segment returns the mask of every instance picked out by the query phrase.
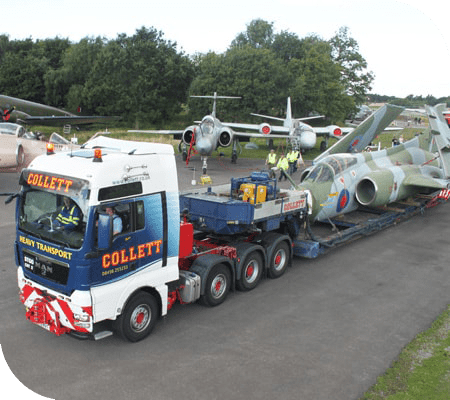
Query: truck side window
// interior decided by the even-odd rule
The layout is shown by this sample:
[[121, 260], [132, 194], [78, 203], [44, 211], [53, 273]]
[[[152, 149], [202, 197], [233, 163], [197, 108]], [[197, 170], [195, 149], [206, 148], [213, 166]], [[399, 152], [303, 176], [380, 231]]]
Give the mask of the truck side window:
[[145, 226], [145, 214], [144, 205], [143, 201], [139, 201], [137, 202], [136, 203], [136, 230], [139, 230], [144, 228]]

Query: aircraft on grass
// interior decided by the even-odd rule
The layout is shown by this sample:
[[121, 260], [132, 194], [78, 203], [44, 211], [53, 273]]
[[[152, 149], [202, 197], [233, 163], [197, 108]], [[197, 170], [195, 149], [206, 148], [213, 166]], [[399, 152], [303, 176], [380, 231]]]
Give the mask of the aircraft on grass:
[[237, 157], [237, 151], [238, 137], [249, 137], [246, 134], [233, 131], [226, 123], [222, 123], [216, 116], [216, 99], [236, 99], [241, 97], [225, 96], [219, 96], [215, 92], [213, 96], [190, 96], [198, 98], [214, 98], [212, 114], [206, 116], [200, 121], [195, 121], [196, 125], [192, 125], [183, 130], [130, 130], [127, 132], [136, 133], [163, 134], [172, 135], [176, 139], [181, 139], [179, 146], [179, 150], [183, 155], [183, 159], [188, 165], [191, 155], [196, 151], [200, 154], [203, 163], [202, 168], [203, 174], [206, 174], [207, 168], [207, 158], [216, 150], [220, 147], [228, 147], [233, 144], [232, 163], [236, 163]]
[[[325, 140], [321, 142], [320, 149], [323, 152], [328, 146], [328, 139], [333, 138], [340, 139], [342, 135], [353, 131], [353, 128], [342, 128], [336, 125], [331, 125], [324, 127], [313, 127], [301, 121], [312, 119], [322, 118], [325, 116], [316, 116], [300, 118], [293, 118], [291, 108], [291, 100], [288, 96], [286, 111], [286, 118], [280, 118], [252, 113], [251, 115], [284, 122], [282, 126], [278, 126], [266, 124], [257, 125], [255, 124], [223, 123], [230, 127], [259, 130], [262, 134], [252, 135], [252, 137], [279, 138], [287, 138], [292, 146], [297, 149], [302, 151], [309, 150], [315, 147], [318, 136], [324, 136]], [[271, 135], [272, 132], [284, 134], [285, 135]]]
[[[232, 145], [231, 163], [236, 163], [238, 156], [238, 148], [239, 140], [247, 141], [252, 137], [270, 139], [277, 138], [285, 138], [291, 140], [293, 145], [301, 149], [309, 149], [315, 146], [316, 140], [316, 135], [339, 138], [343, 133], [352, 131], [354, 128], [340, 128], [334, 125], [322, 128], [313, 128], [299, 121], [304, 119], [319, 118], [317, 117], [309, 117], [301, 119], [293, 119], [291, 113], [290, 97], [288, 100], [288, 106], [286, 119], [281, 119], [285, 126], [272, 126], [266, 123], [252, 124], [221, 122], [216, 116], [216, 99], [235, 99], [241, 97], [219, 96], [215, 92], [213, 96], [190, 96], [200, 98], [214, 98], [212, 114], [206, 116], [200, 121], [195, 121], [196, 125], [190, 126], [183, 130], [131, 130], [127, 132], [136, 133], [163, 134], [172, 135], [176, 139], [181, 139], [179, 148], [183, 155], [183, 159], [188, 163], [194, 149], [201, 155], [203, 163], [202, 170], [206, 175], [207, 167], [207, 158], [220, 147], [228, 147]], [[256, 130], [260, 133], [241, 132], [233, 130], [232, 128]], [[274, 117], [266, 117], [268, 118], [279, 119]], [[277, 133], [272, 135], [272, 131]]]
[[450, 169], [450, 130], [442, 114], [443, 105], [426, 108], [432, 131], [422, 134], [402, 144], [383, 150], [372, 152], [362, 152], [375, 136], [380, 133], [403, 111], [402, 107], [386, 105], [375, 112], [352, 132], [336, 143], [313, 161], [313, 166], [302, 173], [301, 182], [297, 188], [311, 191], [313, 206], [310, 218], [315, 221], [326, 221], [338, 215], [350, 212], [361, 206], [377, 207], [405, 199], [410, 196], [420, 193], [427, 193], [449, 187]]
[[16, 122], [31, 125], [46, 125], [85, 124], [105, 122], [109, 122], [121, 118], [114, 116], [86, 116], [76, 115], [60, 109], [46, 105], [25, 100], [4, 95], [0, 95], [0, 122]]

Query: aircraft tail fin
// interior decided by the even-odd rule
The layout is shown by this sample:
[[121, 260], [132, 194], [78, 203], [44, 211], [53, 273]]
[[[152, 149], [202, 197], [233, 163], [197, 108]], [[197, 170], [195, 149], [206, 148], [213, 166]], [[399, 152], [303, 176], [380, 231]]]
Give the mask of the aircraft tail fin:
[[287, 99], [286, 117], [286, 121], [289, 126], [292, 124], [292, 114], [291, 103], [291, 99], [289, 96]]
[[431, 130], [431, 136], [435, 144], [443, 165], [443, 169], [446, 177], [450, 178], [450, 129], [443, 115], [443, 113], [447, 108], [446, 104], [440, 104], [434, 107], [425, 106], [427, 113]]
[[209, 98], [214, 99], [213, 105], [213, 109], [211, 114], [215, 119], [216, 115], [216, 100], [219, 99], [239, 99], [242, 97], [238, 96], [218, 96], [216, 91], [215, 91], [213, 96], [204, 95], [206, 96], [198, 96], [192, 95], [189, 97], [198, 98]]
[[389, 125], [405, 108], [388, 104], [380, 108], [360, 124], [355, 130], [344, 137], [315, 159], [314, 163], [327, 156], [327, 155], [339, 153], [351, 153], [360, 152], [368, 146], [378, 134], [382, 133]]

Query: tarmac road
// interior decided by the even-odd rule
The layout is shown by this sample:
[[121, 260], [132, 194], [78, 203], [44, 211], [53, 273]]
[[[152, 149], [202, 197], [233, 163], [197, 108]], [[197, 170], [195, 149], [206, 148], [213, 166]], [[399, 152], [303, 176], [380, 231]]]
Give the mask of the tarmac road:
[[[450, 301], [449, 262], [450, 204], [441, 205], [391, 228], [334, 250], [315, 260], [295, 258], [291, 269], [278, 280], [263, 280], [255, 290], [246, 293], [232, 292], [224, 304], [215, 308], [206, 308], [196, 304], [184, 306], [177, 304], [164, 321], [159, 323], [150, 337], [136, 344], [126, 343], [113, 336], [97, 342], [77, 340], [67, 336], [57, 337], [26, 321], [23, 307], [18, 298], [13, 246], [14, 234], [13, 205], [5, 206], [0, 197], [0, 234], [3, 239], [0, 246], [0, 338], [5, 358], [16, 377], [29, 388], [43, 396], [58, 399], [144, 399], [148, 400], [189, 399], [262, 399], [321, 399], [346, 400], [359, 398], [390, 365], [405, 345], [418, 333], [426, 329]], [[207, 165], [214, 184], [224, 183], [232, 176], [243, 176], [262, 165], [262, 161], [238, 160], [238, 165], [231, 165], [228, 159], [211, 159]], [[17, 186], [18, 173], [0, 174], [0, 192], [13, 191]], [[179, 175], [181, 188], [189, 188], [194, 173], [179, 160]], [[201, 162], [193, 161], [197, 171], [201, 171]], [[196, 172], [197, 181], [201, 172]]]

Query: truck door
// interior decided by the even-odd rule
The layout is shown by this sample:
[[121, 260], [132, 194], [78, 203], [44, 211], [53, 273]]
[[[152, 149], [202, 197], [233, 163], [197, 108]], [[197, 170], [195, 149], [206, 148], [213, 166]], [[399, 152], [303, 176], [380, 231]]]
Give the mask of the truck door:
[[113, 231], [121, 226], [120, 232], [114, 233], [111, 247], [103, 252], [101, 263], [101, 281], [116, 279], [121, 276], [138, 270], [144, 267], [152, 266], [156, 268], [164, 264], [165, 255], [164, 236], [164, 211], [162, 196], [158, 193], [142, 199], [134, 199], [126, 201], [106, 203], [101, 205], [99, 212], [104, 213], [110, 213], [113, 209]]

